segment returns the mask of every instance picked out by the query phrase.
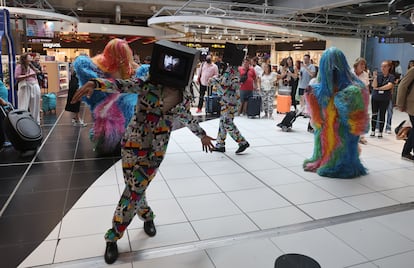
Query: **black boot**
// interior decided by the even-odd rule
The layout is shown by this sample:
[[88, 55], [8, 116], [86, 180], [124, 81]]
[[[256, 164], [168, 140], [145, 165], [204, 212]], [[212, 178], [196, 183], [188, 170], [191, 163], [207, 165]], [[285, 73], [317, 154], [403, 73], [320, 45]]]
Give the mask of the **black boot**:
[[156, 230], [153, 220], [149, 220], [151, 221], [145, 221], [144, 224], [144, 230], [147, 235], [151, 237], [155, 236], [156, 234]]
[[117, 259], [119, 254], [118, 253], [117, 243], [115, 242], [107, 242], [106, 247], [104, 258], [106, 263], [109, 264], [110, 264], [114, 263]]
[[237, 149], [235, 153], [238, 154], [243, 152], [250, 146], [248, 142], [246, 142], [244, 143], [239, 145], [239, 148]]

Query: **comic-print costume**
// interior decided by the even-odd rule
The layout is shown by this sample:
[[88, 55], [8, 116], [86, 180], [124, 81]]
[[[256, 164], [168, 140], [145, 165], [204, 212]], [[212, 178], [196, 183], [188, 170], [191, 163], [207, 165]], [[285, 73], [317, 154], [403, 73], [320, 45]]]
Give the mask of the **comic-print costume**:
[[234, 118], [236, 111], [237, 113], [239, 98], [240, 98], [239, 91], [240, 84], [239, 79], [240, 75], [237, 67], [229, 66], [220, 77], [212, 78], [211, 84], [217, 88], [217, 94], [222, 97], [220, 101], [221, 109], [219, 127], [216, 143], [216, 148], [224, 148], [225, 144], [225, 140], [228, 133], [239, 145], [247, 143], [246, 139], [242, 136], [236, 125], [234, 123]]
[[96, 89], [106, 92], [116, 93], [120, 91], [134, 93], [138, 93], [138, 97], [135, 112], [129, 124], [121, 141], [122, 166], [125, 183], [125, 189], [120, 199], [114, 214], [112, 228], [107, 231], [105, 238], [107, 242], [114, 242], [121, 238], [125, 230], [136, 214], [144, 221], [148, 221], [153, 219], [154, 215], [146, 200], [145, 192], [151, 181], [155, 177], [156, 172], [162, 161], [165, 155], [170, 136], [173, 120], [176, 119], [187, 125], [194, 134], [201, 138], [206, 135], [205, 131], [200, 127], [197, 120], [192, 117], [190, 111], [191, 94], [187, 91], [183, 91], [182, 102], [177, 105], [166, 112], [163, 112], [164, 96], [163, 97], [164, 90], [162, 86], [149, 83], [136, 79], [130, 80], [116, 80], [94, 79], [96, 85]]

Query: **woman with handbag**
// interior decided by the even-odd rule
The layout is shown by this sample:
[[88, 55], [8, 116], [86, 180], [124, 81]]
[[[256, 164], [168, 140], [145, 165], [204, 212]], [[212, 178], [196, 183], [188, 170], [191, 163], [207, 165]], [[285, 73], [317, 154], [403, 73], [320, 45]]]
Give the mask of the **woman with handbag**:
[[20, 56], [20, 60], [15, 69], [15, 76], [17, 80], [18, 86], [18, 109], [23, 109], [29, 111], [36, 122], [40, 125], [40, 99], [41, 93], [39, 84], [37, 79], [37, 75], [36, 71], [32, 68], [30, 63], [33, 59], [29, 53], [25, 53]]

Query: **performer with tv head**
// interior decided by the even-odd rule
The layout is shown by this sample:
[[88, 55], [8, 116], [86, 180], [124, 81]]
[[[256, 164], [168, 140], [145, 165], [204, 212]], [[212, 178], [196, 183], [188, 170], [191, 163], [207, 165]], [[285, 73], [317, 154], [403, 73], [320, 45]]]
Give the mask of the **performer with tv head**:
[[235, 153], [238, 154], [244, 152], [250, 145], [242, 135], [238, 129], [234, 122], [235, 113], [238, 111], [238, 107], [240, 96], [239, 90], [240, 86], [240, 74], [237, 67], [243, 62], [244, 53], [238, 53], [238, 49], [236, 45], [227, 42], [223, 58], [224, 64], [221, 65], [220, 74], [218, 77], [214, 77], [210, 79], [210, 84], [216, 86], [218, 95], [222, 97], [220, 101], [221, 107], [220, 118], [216, 144], [213, 151], [221, 152], [225, 153], [225, 140], [228, 132], [232, 139], [237, 142], [239, 146]]
[[[185, 124], [197, 136], [201, 139], [203, 151], [212, 151], [215, 146], [211, 143], [215, 139], [207, 135], [190, 112], [191, 94], [185, 90], [188, 83], [193, 74], [193, 64], [196, 60], [198, 54], [196, 50], [187, 48], [168, 41], [159, 41], [154, 46], [152, 59], [155, 64], [151, 64], [149, 80], [145, 82], [136, 78], [129, 80], [119, 80], [95, 78], [84, 84], [74, 95], [72, 102], [78, 102], [82, 96], [91, 96], [96, 90], [115, 94], [121, 92], [138, 93], [135, 113], [129, 123], [121, 142], [122, 165], [125, 184], [125, 187], [113, 216], [112, 227], [105, 233], [106, 247], [104, 258], [108, 264], [115, 262], [118, 256], [117, 240], [121, 238], [135, 215], [144, 221], [144, 231], [149, 236], [155, 236], [156, 230], [154, 223], [154, 213], [147, 203], [146, 198], [146, 190], [156, 173], [165, 155], [171, 133], [173, 120], [178, 120]], [[189, 73], [183, 73], [180, 79], [168, 78], [167, 85], [156, 82], [172, 71], [164, 66], [162, 55], [172, 55], [183, 64], [187, 64]], [[166, 54], [158, 53], [163, 50]]]

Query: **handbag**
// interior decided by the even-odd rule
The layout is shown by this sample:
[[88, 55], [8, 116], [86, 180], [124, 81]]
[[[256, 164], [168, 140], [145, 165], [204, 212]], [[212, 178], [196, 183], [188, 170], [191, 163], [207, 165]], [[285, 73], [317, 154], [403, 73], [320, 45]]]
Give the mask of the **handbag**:
[[406, 122], [406, 120], [403, 120], [395, 129], [396, 139], [399, 140], [406, 140], [408, 137], [410, 130], [411, 132], [412, 127], [405, 124]]
[[403, 127], [401, 127], [396, 136], [397, 140], [407, 140], [410, 132], [412, 128], [413, 127], [405, 126]]

